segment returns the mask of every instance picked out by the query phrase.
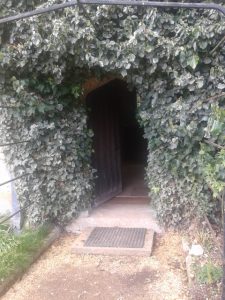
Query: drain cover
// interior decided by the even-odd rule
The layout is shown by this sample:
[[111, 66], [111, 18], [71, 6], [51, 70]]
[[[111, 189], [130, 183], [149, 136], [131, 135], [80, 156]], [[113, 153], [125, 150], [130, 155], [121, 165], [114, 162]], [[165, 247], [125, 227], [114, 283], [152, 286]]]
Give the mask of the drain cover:
[[105, 247], [126, 248], [143, 248], [144, 246], [146, 232], [146, 228], [129, 228], [109, 227], [96, 227], [91, 233], [88, 238], [84, 244], [85, 247]]

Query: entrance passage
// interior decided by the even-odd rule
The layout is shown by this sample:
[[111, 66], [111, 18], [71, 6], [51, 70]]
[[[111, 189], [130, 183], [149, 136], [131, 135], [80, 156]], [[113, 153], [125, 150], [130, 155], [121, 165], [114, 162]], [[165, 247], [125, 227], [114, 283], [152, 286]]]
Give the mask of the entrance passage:
[[116, 79], [90, 93], [87, 97], [87, 105], [89, 116], [89, 125], [92, 129], [94, 133], [93, 144], [94, 151], [93, 158], [93, 166], [96, 170], [95, 193], [94, 207], [118, 195], [128, 197], [147, 196], [147, 188], [144, 183], [144, 168], [146, 164], [147, 152], [147, 143], [143, 136], [144, 134], [143, 130], [139, 125], [137, 119], [137, 100], [135, 91], [129, 91], [125, 82]]

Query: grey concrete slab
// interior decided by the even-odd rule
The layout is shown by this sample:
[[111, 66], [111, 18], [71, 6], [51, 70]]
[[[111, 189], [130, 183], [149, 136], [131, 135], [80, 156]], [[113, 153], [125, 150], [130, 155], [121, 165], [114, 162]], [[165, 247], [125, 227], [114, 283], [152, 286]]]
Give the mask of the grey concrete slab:
[[145, 228], [160, 233], [162, 232], [162, 228], [158, 225], [155, 214], [154, 210], [150, 206], [149, 202], [149, 198], [127, 197], [116, 197], [111, 200], [92, 210], [89, 215], [86, 213], [81, 214], [78, 218], [73, 220], [66, 228], [68, 232], [76, 233], [90, 227], [126, 227]]

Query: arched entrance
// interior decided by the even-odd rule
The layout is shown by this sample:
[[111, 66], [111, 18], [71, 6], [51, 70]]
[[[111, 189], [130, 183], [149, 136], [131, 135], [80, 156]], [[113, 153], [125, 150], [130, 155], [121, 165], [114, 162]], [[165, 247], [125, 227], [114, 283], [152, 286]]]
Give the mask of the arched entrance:
[[87, 96], [86, 101], [89, 118], [89, 125], [92, 129], [94, 133], [93, 144], [94, 151], [93, 158], [93, 166], [97, 172], [97, 177], [95, 183], [95, 197], [93, 205], [94, 207], [118, 195], [125, 197], [138, 197], [147, 196], [147, 188], [144, 183], [144, 171], [147, 155], [147, 143], [143, 136], [143, 130], [139, 125], [137, 119], [137, 100], [135, 91], [129, 91], [125, 82], [121, 80], [116, 79], [93, 91]]

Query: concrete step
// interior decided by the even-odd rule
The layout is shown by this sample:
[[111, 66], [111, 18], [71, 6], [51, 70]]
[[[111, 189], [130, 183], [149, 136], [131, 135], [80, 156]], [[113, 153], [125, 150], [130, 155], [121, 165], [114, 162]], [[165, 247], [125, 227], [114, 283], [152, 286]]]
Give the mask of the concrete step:
[[71, 222], [66, 228], [68, 232], [76, 233], [90, 227], [126, 227], [145, 228], [160, 233], [163, 231], [157, 223], [154, 210], [150, 209], [149, 200], [135, 198], [137, 199], [129, 198], [125, 199], [121, 198], [115, 198], [96, 208], [89, 214], [89, 216], [87, 212], [82, 213], [79, 217]]

